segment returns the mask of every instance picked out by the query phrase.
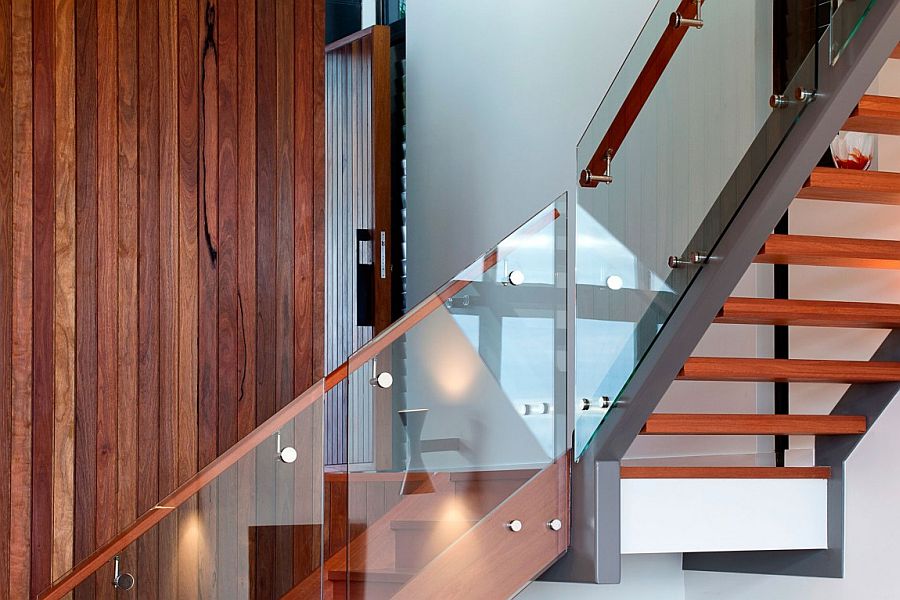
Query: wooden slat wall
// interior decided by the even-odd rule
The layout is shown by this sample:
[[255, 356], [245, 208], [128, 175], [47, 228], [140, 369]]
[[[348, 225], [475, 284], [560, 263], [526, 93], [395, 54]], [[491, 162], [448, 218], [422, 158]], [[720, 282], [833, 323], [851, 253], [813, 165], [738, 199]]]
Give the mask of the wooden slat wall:
[[[0, 474], [0, 598], [23, 599], [41, 590], [323, 375], [324, 109], [324, 2], [260, 0], [0, 0]], [[251, 522], [254, 506], [238, 506], [237, 484], [248, 490], [260, 474], [250, 472], [232, 487], [200, 498], [217, 562], [199, 567], [201, 549], [182, 548], [176, 558], [177, 539], [192, 523], [168, 519], [122, 556], [141, 577], [140, 598], [194, 597], [201, 585], [249, 591], [249, 576], [237, 573], [252, 549], [262, 557], [278, 556], [279, 577], [259, 587], [260, 597], [271, 597], [310, 572], [312, 556], [300, 550], [322, 535], [315, 527], [300, 528], [236, 546], [221, 540], [244, 540], [239, 526]], [[108, 566], [74, 593], [75, 598], [113, 598]], [[278, 502], [313, 524], [321, 506], [295, 505], [288, 494]], [[311, 422], [297, 427], [298, 443], [316, 444]], [[298, 474], [296, 488], [310, 490], [322, 473]]]

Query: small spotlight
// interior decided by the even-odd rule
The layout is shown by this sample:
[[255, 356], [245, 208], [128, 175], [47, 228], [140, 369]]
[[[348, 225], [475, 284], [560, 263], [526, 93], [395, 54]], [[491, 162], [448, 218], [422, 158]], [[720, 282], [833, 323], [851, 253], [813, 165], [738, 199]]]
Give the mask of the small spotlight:
[[621, 290], [624, 284], [622, 277], [615, 275], [611, 275], [606, 279], [606, 283], [607, 287], [611, 290]]

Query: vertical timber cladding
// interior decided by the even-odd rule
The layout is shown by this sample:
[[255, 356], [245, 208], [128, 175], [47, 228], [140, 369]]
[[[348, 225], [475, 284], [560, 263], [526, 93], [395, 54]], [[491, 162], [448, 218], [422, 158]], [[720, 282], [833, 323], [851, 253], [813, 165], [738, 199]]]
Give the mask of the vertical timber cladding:
[[[0, 474], [0, 598], [25, 599], [40, 591], [322, 376], [324, 149], [324, 3], [320, 0], [0, 0]], [[197, 549], [181, 559], [171, 556], [180, 532], [172, 525], [159, 527], [123, 556], [142, 577], [142, 597], [169, 598], [209, 582], [212, 566], [186, 578], [184, 566], [201, 558]], [[218, 585], [249, 586], [236, 572], [249, 561], [250, 539], [229, 547], [224, 538], [238, 538], [239, 522], [218, 519]], [[275, 532], [281, 577], [257, 591], [273, 595], [309, 570], [294, 547], [322, 534], [304, 530], [303, 534]], [[222, 492], [198, 500], [206, 519], [254, 512]], [[76, 598], [110, 598], [106, 570], [75, 593]], [[306, 472], [295, 485], [310, 485], [315, 475]], [[256, 541], [254, 552], [277, 553]]]
[[[336, 368], [354, 352], [391, 323], [393, 318], [391, 256], [392, 248], [390, 46], [390, 27], [374, 26], [329, 44], [326, 48], [326, 110], [327, 114], [326, 189], [327, 252], [326, 295], [327, 307], [325, 362], [326, 371]], [[328, 393], [326, 416], [326, 464], [337, 465], [348, 463], [384, 467], [391, 458], [379, 455], [378, 439], [391, 439], [382, 428], [390, 422], [390, 401], [381, 404], [364, 377], [355, 377]], [[378, 370], [390, 370], [383, 355]], [[350, 432], [344, 431], [347, 420], [351, 423]]]

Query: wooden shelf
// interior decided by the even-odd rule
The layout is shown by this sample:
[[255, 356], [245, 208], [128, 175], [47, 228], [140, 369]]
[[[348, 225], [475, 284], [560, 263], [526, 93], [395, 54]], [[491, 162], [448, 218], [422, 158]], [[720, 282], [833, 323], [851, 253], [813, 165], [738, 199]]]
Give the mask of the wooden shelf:
[[836, 383], [883, 383], [900, 381], [900, 362], [819, 360], [788, 359], [701, 357], [690, 357], [678, 375], [678, 380], [699, 381], [785, 382]]
[[891, 240], [872, 240], [849, 238], [774, 234], [770, 236], [755, 259], [755, 263], [865, 268], [900, 269], [900, 242]]
[[866, 420], [865, 416], [741, 414], [652, 414], [640, 433], [647, 435], [856, 435], [866, 433]]
[[620, 475], [621, 479], [827, 479], [831, 477], [831, 467], [696, 467], [674, 466], [670, 467], [662, 466], [622, 466]]
[[715, 323], [738, 324], [830, 327], [863, 328], [900, 328], [900, 305], [876, 303], [775, 299], [733, 297], [728, 299], [716, 318]]
[[798, 198], [875, 204], [900, 205], [900, 173], [816, 167], [804, 186], [797, 195]]
[[900, 135], [900, 98], [871, 95], [864, 95], [842, 128], [844, 130], [861, 132]]

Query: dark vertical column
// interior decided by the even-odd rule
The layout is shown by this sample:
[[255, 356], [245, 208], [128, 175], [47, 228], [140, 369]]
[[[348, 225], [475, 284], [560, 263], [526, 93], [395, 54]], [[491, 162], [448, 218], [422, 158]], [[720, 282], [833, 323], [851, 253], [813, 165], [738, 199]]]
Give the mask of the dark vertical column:
[[[789, 295], [789, 265], [774, 265], [774, 299], [787, 299]], [[790, 358], [789, 345], [789, 326], [774, 326], [774, 359], [785, 359]], [[789, 393], [789, 383], [785, 382], [774, 383], [774, 414], [789, 414], [790, 410]], [[777, 466], [785, 466], [785, 454], [789, 447], [789, 436], [775, 436], [775, 453]], [[786, 213], [775, 228], [775, 234], [785, 234], [789, 233], [788, 221], [790, 216]]]

